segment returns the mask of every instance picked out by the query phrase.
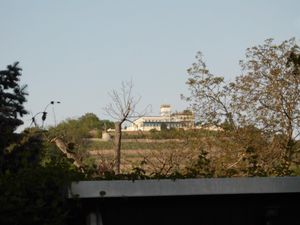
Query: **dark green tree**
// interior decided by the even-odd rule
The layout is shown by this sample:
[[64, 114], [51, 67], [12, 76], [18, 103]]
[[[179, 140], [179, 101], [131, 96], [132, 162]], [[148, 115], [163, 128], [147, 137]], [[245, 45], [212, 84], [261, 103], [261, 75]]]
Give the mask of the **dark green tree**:
[[19, 134], [17, 140], [9, 145], [6, 149], [1, 166], [4, 172], [8, 172], [7, 171], [15, 173], [26, 168], [34, 168], [39, 165], [43, 157], [44, 151], [45, 143], [44, 137], [42, 131], [36, 128], [31, 128], [25, 130]]
[[77, 211], [72, 211], [77, 207], [66, 200], [66, 187], [73, 180], [82, 176], [75, 171], [71, 171], [68, 165], [63, 161], [45, 161], [45, 150], [47, 142], [45, 131], [37, 128], [26, 129], [20, 134], [15, 133], [16, 128], [22, 124], [21, 117], [27, 113], [23, 105], [26, 100], [25, 86], [20, 86], [19, 84], [21, 73], [17, 63], [7, 66], [7, 70], [0, 71], [0, 193], [0, 224], [12, 225], [17, 224], [79, 224], [83, 223], [75, 216], [81, 214]]
[[3, 163], [3, 159], [6, 148], [14, 141], [15, 141], [18, 135], [14, 133], [17, 127], [23, 124], [22, 120], [20, 118], [27, 113], [23, 105], [26, 100], [26, 85], [22, 86], [19, 84], [20, 80], [21, 73], [21, 69], [18, 65], [18, 61], [12, 65], [8, 65], [6, 70], [1, 70], [0, 73], [0, 168]]
[[27, 93], [25, 92], [26, 86], [22, 86], [19, 84], [21, 73], [21, 68], [17, 66], [19, 63], [17, 62], [12, 65], [8, 65], [6, 70], [0, 71], [0, 133], [1, 131], [0, 140], [0, 148], [2, 149], [7, 146], [12, 139], [13, 133], [17, 127], [23, 124], [22, 120], [19, 118], [28, 113], [24, 108], [23, 103], [26, 102], [26, 97]]

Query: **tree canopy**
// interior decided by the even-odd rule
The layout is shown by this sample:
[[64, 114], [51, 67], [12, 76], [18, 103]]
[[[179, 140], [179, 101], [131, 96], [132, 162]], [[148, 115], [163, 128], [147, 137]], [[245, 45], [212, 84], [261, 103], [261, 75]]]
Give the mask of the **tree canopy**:
[[47, 141], [44, 134], [45, 131], [37, 128], [26, 129], [20, 133], [15, 133], [16, 128], [23, 123], [21, 117], [27, 113], [24, 107], [26, 100], [26, 86], [20, 86], [21, 69], [16, 62], [15, 64], [7, 66], [6, 70], [0, 71], [0, 193], [0, 224], [12, 225], [17, 224], [83, 224], [76, 217], [77, 211], [73, 214], [74, 205], [68, 203], [65, 197], [65, 187], [73, 180], [80, 176], [76, 171], [72, 171], [64, 161], [51, 161], [45, 162], [45, 153], [47, 149]]
[[205, 64], [201, 51], [196, 56], [197, 62], [192, 65], [188, 70], [189, 77], [187, 83], [190, 90], [190, 97], [183, 96], [183, 98], [189, 102], [197, 114], [201, 124], [220, 125], [226, 121], [233, 125], [242, 127], [249, 125], [254, 126], [268, 132], [275, 134], [282, 134], [291, 139], [297, 137], [299, 133], [300, 117], [300, 78], [298, 69], [299, 65], [296, 65], [298, 51], [298, 46], [294, 38], [277, 45], [270, 39], [266, 40], [263, 45], [254, 46], [246, 50], [246, 59], [240, 61], [242, 74], [236, 77], [235, 81], [230, 82], [226, 82], [224, 77], [211, 74]]
[[293, 63], [288, 63], [291, 55], [298, 47], [294, 39], [285, 41], [278, 45], [274, 44], [272, 39], [267, 39], [264, 44], [248, 48], [246, 52], [246, 59], [239, 62], [242, 68], [243, 74], [237, 77], [234, 88], [234, 100], [235, 106], [238, 110], [238, 115], [239, 123], [243, 124], [250, 124], [262, 129], [269, 133], [285, 135], [290, 140], [299, 135], [300, 121], [300, 74], [295, 72], [295, 67], [298, 67]]
[[86, 113], [86, 114], [82, 116], [77, 119], [68, 119], [60, 123], [55, 127], [50, 127], [49, 130], [50, 136], [57, 136], [65, 139], [66, 141], [75, 143], [79, 144], [82, 142], [83, 138], [96, 137], [101, 137], [101, 131], [104, 131], [105, 129], [112, 128], [114, 127], [114, 123], [108, 120], [100, 120], [95, 114], [91, 113]]
[[[257, 175], [263, 174], [262, 170], [269, 171], [264, 174], [279, 174], [284, 170], [286, 174], [290, 174], [289, 169], [300, 163], [298, 155], [299, 149], [298, 141], [300, 132], [300, 97], [299, 48], [294, 38], [276, 45], [272, 39], [268, 39], [261, 45], [255, 46], [247, 49], [245, 59], [240, 61], [242, 74], [236, 77], [234, 81], [228, 82], [221, 76], [216, 76], [210, 73], [204, 61], [201, 51], [196, 56], [197, 62], [193, 64], [188, 70], [188, 78], [187, 82], [190, 92], [190, 96], [183, 96], [183, 99], [189, 102], [194, 110], [201, 125], [216, 126], [231, 130], [231, 143], [236, 143], [235, 149], [240, 149], [241, 156], [239, 161], [253, 166], [253, 160], [255, 161], [256, 169], [250, 170], [252, 175], [255, 170]], [[257, 145], [257, 140], [262, 140], [262, 145]], [[282, 168], [275, 172], [276, 168]]]
[[196, 114], [197, 119], [199, 124], [204, 125], [219, 125], [227, 120], [231, 123], [233, 123], [232, 119], [231, 94], [232, 89], [230, 85], [226, 83], [224, 77], [220, 76], [216, 76], [211, 73], [205, 64], [203, 54], [199, 51], [196, 56], [196, 61], [187, 71], [188, 75], [188, 79], [186, 83], [190, 91], [190, 96], [182, 96], [183, 99], [190, 103], [191, 107]]
[[8, 146], [13, 139], [14, 135], [13, 134], [17, 127], [23, 124], [22, 120], [20, 118], [27, 113], [23, 105], [26, 100], [26, 85], [22, 86], [20, 83], [21, 69], [18, 65], [19, 63], [17, 62], [11, 65], [8, 65], [6, 70], [1, 70], [0, 73], [0, 133], [1, 131], [0, 140], [0, 152], [4, 153], [3, 152], [4, 148]]

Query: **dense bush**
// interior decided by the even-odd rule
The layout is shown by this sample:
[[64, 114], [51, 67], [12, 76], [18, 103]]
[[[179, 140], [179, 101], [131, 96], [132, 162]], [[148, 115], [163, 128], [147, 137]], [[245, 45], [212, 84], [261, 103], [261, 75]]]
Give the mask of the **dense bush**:
[[78, 143], [82, 143], [84, 138], [86, 138], [97, 137], [97, 138], [101, 137], [101, 134], [104, 129], [112, 128], [114, 127], [114, 123], [110, 121], [106, 120], [100, 120], [95, 114], [91, 113], [86, 113], [86, 114], [77, 119], [69, 119], [63, 122], [62, 122], [55, 127], [51, 127], [49, 128], [49, 132], [50, 136], [54, 137], [57, 136], [62, 137], [69, 142]]
[[0, 224], [11, 225], [19, 224], [26, 225], [54, 225], [81, 224], [76, 215], [79, 215], [80, 206], [70, 202], [66, 199], [68, 186], [71, 181], [81, 178], [78, 174], [73, 173], [61, 166], [53, 166], [43, 167], [39, 166], [34, 168], [21, 169], [16, 173], [8, 173], [0, 175]]
[[52, 149], [45, 137], [45, 131], [33, 128], [34, 129], [28, 129], [18, 135], [17, 140], [7, 148], [4, 155], [4, 161], [0, 175], [0, 224], [10, 225], [19, 224], [55, 224], [59, 225], [66, 224], [79, 224], [76, 215], [79, 215], [78, 211], [80, 206], [68, 201], [67, 198], [67, 189], [72, 181], [84, 178], [82, 174], [76, 172], [65, 158], [58, 154], [56, 150]]

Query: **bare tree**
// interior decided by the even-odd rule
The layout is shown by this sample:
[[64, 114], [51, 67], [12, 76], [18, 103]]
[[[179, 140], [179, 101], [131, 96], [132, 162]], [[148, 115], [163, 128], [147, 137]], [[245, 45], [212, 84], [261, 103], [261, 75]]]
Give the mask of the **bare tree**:
[[109, 93], [110, 99], [111, 97], [112, 102], [105, 107], [104, 110], [109, 116], [116, 120], [115, 125], [114, 150], [115, 148], [115, 172], [120, 174], [121, 156], [121, 148], [122, 128], [122, 124], [126, 121], [132, 122], [131, 119], [141, 116], [141, 114], [139, 114], [135, 111], [136, 107], [140, 100], [140, 97], [134, 97], [132, 94], [133, 85], [132, 81], [128, 82], [122, 82], [120, 90], [113, 90]]

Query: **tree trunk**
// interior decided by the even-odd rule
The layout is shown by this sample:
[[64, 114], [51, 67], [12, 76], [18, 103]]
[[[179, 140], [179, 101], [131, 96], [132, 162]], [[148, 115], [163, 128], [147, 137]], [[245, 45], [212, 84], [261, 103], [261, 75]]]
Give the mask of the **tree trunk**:
[[121, 155], [121, 135], [122, 137], [121, 127], [122, 123], [120, 122], [115, 122], [115, 136], [114, 140], [115, 148], [115, 170], [116, 174], [118, 174], [120, 173]]

